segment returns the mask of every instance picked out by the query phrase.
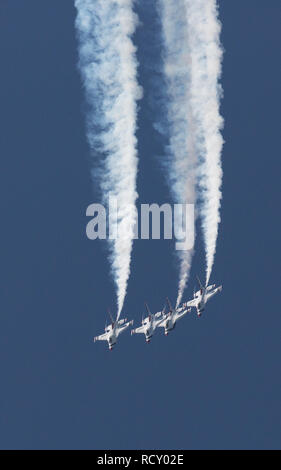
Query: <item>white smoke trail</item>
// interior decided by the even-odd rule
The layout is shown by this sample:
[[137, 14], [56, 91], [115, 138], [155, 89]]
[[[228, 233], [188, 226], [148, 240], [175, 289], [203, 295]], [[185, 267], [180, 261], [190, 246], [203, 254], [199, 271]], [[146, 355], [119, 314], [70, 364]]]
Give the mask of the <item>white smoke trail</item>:
[[208, 284], [214, 260], [220, 215], [221, 185], [222, 179], [221, 156], [223, 141], [220, 131], [223, 125], [223, 120], [219, 112], [219, 105], [221, 93], [221, 89], [218, 83], [221, 72], [222, 50], [219, 39], [221, 27], [218, 17], [216, 0], [186, 0], [191, 59], [191, 103], [195, 121], [196, 135], [196, 143], [201, 162], [199, 169], [199, 192], [200, 204], [199, 208], [202, 221], [202, 225], [206, 254], [206, 285]]
[[[168, 103], [168, 117], [170, 124], [170, 152], [171, 156], [168, 167], [175, 201], [192, 203], [199, 200], [199, 211], [202, 221], [202, 225], [206, 254], [206, 283], [208, 283], [213, 265], [218, 231], [222, 173], [221, 166], [221, 153], [223, 141], [220, 132], [223, 122], [219, 112], [219, 103], [221, 92], [218, 82], [221, 71], [222, 50], [219, 43], [220, 26], [216, 4], [215, 0], [159, 0], [160, 12], [162, 19], [164, 39], [166, 48], [165, 61], [165, 74], [167, 78], [169, 98]], [[182, 297], [188, 278], [193, 254], [191, 250], [179, 254], [181, 261], [177, 305], [181, 302]]]
[[118, 319], [122, 310], [125, 297], [130, 270], [130, 263], [133, 238], [133, 228], [137, 215], [135, 204], [137, 196], [136, 192], [137, 158], [135, 133], [136, 129], [136, 101], [141, 98], [141, 89], [138, 85], [136, 76], [137, 72], [137, 63], [135, 55], [135, 48], [132, 42], [131, 37], [135, 30], [137, 18], [133, 11], [133, 0], [74, 0], [77, 11], [76, 25], [79, 41], [79, 67], [84, 83], [87, 100], [89, 107], [87, 118], [87, 134], [89, 143], [92, 150], [99, 150], [105, 158], [99, 173], [104, 205], [106, 204], [109, 194], [118, 200], [118, 233], [127, 233], [127, 235], [110, 241], [110, 250], [111, 268], [117, 289]]
[[[190, 92], [191, 80], [191, 59], [189, 47], [189, 32], [187, 26], [187, 17], [186, 0], [159, 0], [159, 10], [161, 17], [165, 48], [164, 61], [164, 71], [167, 84], [168, 99], [167, 105], [169, 133], [168, 164], [166, 165], [169, 183], [175, 202], [195, 204], [195, 190], [197, 159], [195, 148], [194, 133], [194, 123]], [[179, 285], [176, 305], [180, 304], [188, 278], [193, 254], [193, 250], [177, 251], [180, 261]]]

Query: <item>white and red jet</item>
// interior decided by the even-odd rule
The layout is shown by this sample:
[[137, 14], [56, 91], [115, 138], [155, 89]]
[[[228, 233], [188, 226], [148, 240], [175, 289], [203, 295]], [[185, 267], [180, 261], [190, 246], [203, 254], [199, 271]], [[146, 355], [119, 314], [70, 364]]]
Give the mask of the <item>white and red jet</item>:
[[142, 325], [139, 327], [135, 329], [131, 330], [131, 334], [144, 334], [145, 336], [146, 343], [149, 343], [153, 335], [155, 330], [157, 327], [161, 322], [163, 318], [164, 310], [163, 308], [163, 311], [152, 314], [147, 304], [145, 304], [147, 310], [148, 316], [143, 319], [142, 320]]
[[133, 320], [127, 322], [127, 318], [123, 319], [118, 319], [114, 320], [109, 312], [111, 319], [111, 324], [105, 326], [105, 333], [101, 335], [94, 337], [94, 341], [106, 341], [108, 342], [109, 350], [111, 351], [116, 343], [119, 335], [126, 330], [129, 326], [133, 325]]
[[200, 317], [205, 308], [205, 306], [208, 300], [212, 297], [218, 292], [222, 291], [222, 285], [217, 287], [216, 288], [216, 284], [203, 287], [197, 275], [197, 277], [200, 289], [196, 292], [194, 292], [194, 297], [192, 300], [182, 304], [183, 307], [195, 307], [197, 311], [197, 315]]
[[169, 332], [175, 328], [176, 324], [176, 322], [184, 316], [191, 311], [191, 308], [186, 308], [185, 306], [173, 308], [168, 298], [167, 297], [167, 301], [169, 308], [169, 309], [168, 313], [164, 314], [163, 317], [162, 321], [160, 322], [158, 326], [164, 328], [164, 332], [166, 336], [167, 336]]

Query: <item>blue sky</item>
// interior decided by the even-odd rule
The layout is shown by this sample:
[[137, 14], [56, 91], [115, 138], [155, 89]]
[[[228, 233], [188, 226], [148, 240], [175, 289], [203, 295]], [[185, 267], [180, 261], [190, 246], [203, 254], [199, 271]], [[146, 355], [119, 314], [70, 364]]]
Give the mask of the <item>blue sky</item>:
[[[76, 12], [72, 1], [2, 0], [0, 5], [1, 95], [0, 101], [2, 176], [2, 227], [0, 351], [1, 363], [0, 448], [157, 449], [280, 448], [280, 193], [280, 127], [280, 67], [278, 63], [280, 2], [257, 0], [219, 2], [222, 25], [222, 43], [225, 50], [222, 82], [224, 93], [221, 110], [224, 118], [223, 187], [222, 215], [212, 282], [223, 282], [223, 292], [211, 301], [202, 318], [184, 318], [173, 333], [166, 338], [159, 332], [147, 346], [142, 338], [124, 334], [113, 353], [108, 352], [105, 344], [92, 342], [92, 337], [103, 331], [107, 305], [114, 306], [115, 296], [104, 243], [88, 240], [85, 234], [87, 205], [97, 201], [98, 193], [91, 183], [89, 151], [85, 136], [85, 109], [83, 92], [77, 67], [77, 45], [74, 26]], [[138, 115], [138, 142], [139, 160], [138, 191], [141, 202], [166, 202], [170, 198], [157, 157], [162, 158], [164, 142], [152, 126], [159, 109], [154, 101], [154, 65], [160, 52], [156, 12], [146, 0], [136, 7], [142, 23], [134, 39], [138, 47], [139, 79], [145, 91]], [[132, 267], [124, 313], [139, 323], [145, 299], [153, 310], [162, 308], [166, 294], [174, 301], [177, 287], [177, 270], [170, 241], [137, 241], [133, 249]], [[192, 295], [194, 274], [204, 275], [204, 256], [202, 240], [199, 232], [189, 287], [184, 295], [186, 299]]]

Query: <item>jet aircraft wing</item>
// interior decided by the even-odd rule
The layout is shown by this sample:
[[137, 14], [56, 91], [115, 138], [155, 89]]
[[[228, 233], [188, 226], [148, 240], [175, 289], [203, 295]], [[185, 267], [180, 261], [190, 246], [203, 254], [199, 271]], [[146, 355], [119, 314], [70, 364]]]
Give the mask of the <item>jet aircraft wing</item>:
[[141, 326], [137, 328], [132, 330], [131, 333], [132, 334], [144, 333], [145, 331], [145, 330], [144, 326]]
[[218, 287], [212, 291], [207, 293], [205, 297], [206, 301], [210, 299], [212, 297], [218, 292], [222, 290], [222, 287], [220, 286]]
[[106, 341], [108, 337], [108, 336], [105, 332], [104, 334], [94, 337], [94, 342], [97, 341]]
[[182, 305], [185, 307], [196, 307], [197, 305], [197, 300], [195, 299], [193, 299], [189, 301]]
[[126, 323], [121, 326], [118, 327], [118, 335], [124, 331], [131, 325], [133, 325], [133, 320], [131, 321]]
[[154, 317], [156, 318], [160, 318], [163, 314], [162, 310], [161, 312], [159, 312], [155, 313]]

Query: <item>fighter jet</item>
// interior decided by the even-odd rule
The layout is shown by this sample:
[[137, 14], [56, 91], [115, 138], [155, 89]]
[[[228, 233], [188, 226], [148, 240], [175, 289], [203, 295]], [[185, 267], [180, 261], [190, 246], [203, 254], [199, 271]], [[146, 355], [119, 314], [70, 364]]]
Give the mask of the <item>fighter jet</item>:
[[155, 330], [162, 320], [165, 312], [165, 308], [161, 311], [154, 314], [151, 313], [149, 308], [147, 304], [145, 304], [146, 309], [148, 314], [148, 316], [144, 318], [142, 318], [142, 325], [139, 327], [135, 329], [131, 330], [131, 335], [141, 333], [145, 335], [146, 344], [147, 343], [149, 343], [153, 335]]
[[117, 341], [118, 336], [123, 332], [131, 325], [133, 325], [133, 320], [127, 322], [127, 318], [123, 319], [117, 319], [117, 317], [114, 321], [109, 311], [109, 313], [111, 320], [111, 324], [109, 325], [105, 325], [105, 333], [101, 335], [94, 337], [94, 342], [99, 341], [106, 341], [108, 342], [109, 350], [111, 351], [116, 343]]
[[217, 287], [216, 288], [216, 284], [204, 287], [203, 287], [198, 276], [197, 277], [200, 289], [196, 292], [194, 292], [194, 296], [193, 300], [187, 302], [182, 304], [183, 308], [190, 307], [194, 307], [196, 308], [198, 317], [200, 317], [205, 308], [205, 306], [208, 300], [212, 297], [218, 292], [222, 291], [222, 285]]
[[158, 326], [164, 328], [164, 332], [166, 336], [167, 336], [170, 331], [174, 329], [177, 321], [189, 312], [191, 311], [191, 308], [186, 308], [185, 306], [173, 308], [168, 298], [167, 297], [167, 301], [169, 308], [169, 312], [165, 314], [162, 321], [160, 322]]

